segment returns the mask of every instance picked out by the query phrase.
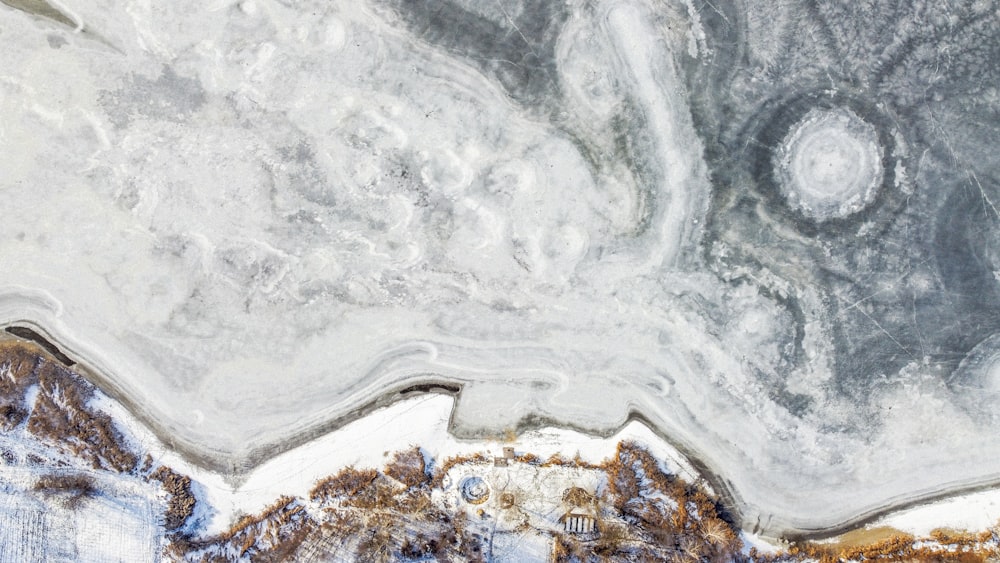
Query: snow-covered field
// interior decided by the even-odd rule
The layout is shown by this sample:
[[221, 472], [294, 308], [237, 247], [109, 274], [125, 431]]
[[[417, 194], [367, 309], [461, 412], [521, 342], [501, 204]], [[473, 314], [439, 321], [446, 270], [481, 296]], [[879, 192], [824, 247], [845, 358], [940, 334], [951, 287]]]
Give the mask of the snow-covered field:
[[[977, 156], [996, 136], [996, 88], [964, 97], [972, 45], [995, 43], [998, 13], [994, 2], [979, 2], [934, 18], [917, 9], [867, 19], [817, 7], [797, 30], [805, 6], [779, 1], [765, 26], [756, 2], [607, 1], [603, 2], [352, 2], [83, 0], [40, 11], [19, 0], [5, 0], [0, 13], [0, 184], [5, 210], [0, 226], [0, 323], [31, 327], [61, 348], [159, 437], [159, 456], [197, 476], [218, 512], [213, 523], [272, 500], [275, 491], [301, 494], [315, 479], [347, 464], [378, 463], [380, 454], [416, 443], [440, 458], [512, 433], [535, 453], [598, 455], [630, 432], [691, 458], [750, 531], [812, 533], [870, 518], [887, 509], [1000, 481], [1000, 422], [993, 404], [998, 307], [995, 155]], [[959, 63], [930, 74], [938, 43], [955, 40]], [[403, 401], [406, 391], [432, 385], [460, 386], [457, 399], [429, 396]], [[866, 34], [907, 37], [866, 55]]]
[[158, 487], [133, 476], [107, 475], [84, 465], [72, 455], [56, 455], [53, 463], [41, 463], [41, 459], [52, 459], [53, 451], [41, 446], [22, 430], [15, 433], [5, 433], [0, 439], [0, 446], [5, 458], [0, 465], [0, 562], [44, 561], [159, 562], [165, 541], [161, 524], [163, 500]]

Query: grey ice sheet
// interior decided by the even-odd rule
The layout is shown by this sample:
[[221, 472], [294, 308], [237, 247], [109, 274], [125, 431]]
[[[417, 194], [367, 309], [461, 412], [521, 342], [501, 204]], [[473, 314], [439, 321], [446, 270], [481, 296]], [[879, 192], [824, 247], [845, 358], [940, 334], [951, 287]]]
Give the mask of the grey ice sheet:
[[4, 214], [0, 226], [0, 321], [34, 326], [104, 377], [105, 383], [173, 444], [214, 467], [233, 472], [320, 431], [366, 404], [415, 384], [462, 385], [453, 430], [461, 436], [495, 435], [518, 425], [555, 423], [606, 433], [637, 412], [709, 468], [744, 524], [774, 534], [836, 527], [893, 506], [998, 480], [1000, 431], [994, 404], [1000, 393], [1000, 169], [998, 157], [998, 13], [995, 1], [925, 3], [542, 1], [160, 2], [82, 0], [78, 3], [6, 2], [0, 9], [0, 182]]

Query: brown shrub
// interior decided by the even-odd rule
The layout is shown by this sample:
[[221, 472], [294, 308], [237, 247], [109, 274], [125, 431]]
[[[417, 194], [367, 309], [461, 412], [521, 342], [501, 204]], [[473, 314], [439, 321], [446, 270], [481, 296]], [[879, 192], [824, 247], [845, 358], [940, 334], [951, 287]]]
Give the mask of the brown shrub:
[[310, 535], [316, 532], [316, 526], [311, 519], [303, 519], [301, 525], [294, 527], [268, 549], [257, 553], [253, 560], [254, 562], [269, 563], [277, 563], [291, 560], [296, 553]]
[[518, 462], [528, 464], [535, 465], [539, 465], [543, 462], [537, 455], [529, 453], [525, 453], [515, 457], [514, 460]]
[[313, 501], [328, 500], [337, 498], [354, 496], [370, 486], [378, 476], [378, 472], [373, 469], [358, 470], [353, 467], [347, 467], [336, 474], [318, 481], [310, 492], [310, 497]]
[[138, 462], [138, 457], [124, 446], [124, 439], [108, 414], [90, 409], [86, 404], [94, 394], [94, 387], [74, 374], [56, 364], [41, 360], [34, 373], [38, 376], [39, 392], [28, 420], [28, 431], [39, 439], [61, 448], [89, 462], [96, 469], [102, 469], [125, 473], [134, 471]]
[[[995, 560], [999, 554], [997, 545], [989, 537], [985, 543], [978, 541], [984, 535], [947, 530], [935, 530], [929, 538], [941, 544], [916, 546], [922, 541], [908, 534], [902, 533], [893, 534], [889, 537], [858, 545], [849, 545], [804, 543], [793, 545], [787, 550], [787, 554], [799, 559], [806, 557], [814, 558], [822, 563], [832, 563], [842, 561], [869, 561], [939, 563], [978, 563]], [[776, 558], [760, 558], [760, 562], [773, 560], [785, 561], [783, 553]]]
[[325, 517], [315, 537], [309, 538], [308, 545], [303, 548], [303, 555], [308, 556], [311, 551], [315, 559], [324, 554], [331, 557], [335, 550], [340, 556], [330, 558], [336, 560], [365, 561], [387, 561], [393, 559], [393, 555], [401, 553], [410, 553], [414, 556], [425, 555], [427, 542], [426, 537], [419, 535], [430, 531], [425, 527], [420, 527], [420, 533], [414, 533], [414, 529], [407, 525], [411, 522], [398, 513], [390, 510], [367, 510], [351, 508], [339, 508], [327, 507], [324, 513]]
[[361, 541], [358, 543], [354, 561], [366, 561], [383, 563], [391, 560], [393, 552], [393, 542], [394, 538], [391, 529], [386, 527], [370, 527], [361, 537]]
[[458, 465], [469, 463], [484, 463], [493, 461], [485, 453], [477, 453], [476, 454], [467, 456], [455, 456], [446, 460], [439, 465], [434, 473], [431, 483], [432, 487], [440, 487], [443, 479], [450, 469]]
[[425, 485], [430, 482], [430, 476], [427, 472], [426, 468], [425, 459], [419, 448], [413, 447], [411, 449], [395, 453], [392, 461], [385, 468], [385, 474], [390, 477], [400, 482], [408, 488], [416, 487]]
[[69, 507], [76, 507], [83, 498], [91, 496], [97, 491], [93, 479], [87, 475], [77, 474], [51, 474], [42, 476], [34, 484], [33, 489], [44, 494], [67, 494], [69, 499]]
[[568, 460], [559, 454], [560, 453], [556, 453], [551, 455], [548, 459], [541, 463], [541, 467], [550, 467], [555, 466], [559, 467], [564, 466], [573, 466], [574, 464], [572, 460]]
[[603, 469], [603, 465], [597, 465], [583, 460], [578, 453], [571, 459], [564, 457], [557, 453], [550, 456], [548, 459], [541, 463], [541, 467], [550, 467], [554, 466], [565, 467], [574, 467], [590, 469]]
[[407, 489], [401, 489], [395, 481], [389, 479], [383, 475], [376, 474], [376, 478], [366, 487], [340, 501], [343, 506], [361, 508], [370, 510], [377, 509], [381, 510], [390, 509], [394, 510], [399, 509], [395, 496]]
[[592, 505], [595, 501], [594, 495], [579, 487], [572, 487], [564, 491], [562, 499], [564, 503], [574, 507], [583, 507]]
[[92, 478], [86, 475], [78, 474], [49, 474], [41, 477], [36, 481], [33, 489], [37, 491], [78, 491], [86, 494], [91, 494], [94, 490], [94, 483]]
[[303, 507], [295, 498], [288, 496], [283, 496], [263, 510], [260, 514], [243, 516], [219, 537], [229, 540], [236, 538], [242, 538], [241, 544], [252, 544], [254, 541], [248, 541], [256, 538], [263, 530], [253, 529], [258, 525], [263, 523], [278, 526], [289, 523], [293, 517], [303, 511]]
[[403, 558], [413, 560], [425, 560], [434, 556], [442, 552], [442, 539], [438, 538], [428, 537], [423, 534], [419, 534], [412, 538], [408, 538], [403, 541], [400, 549], [400, 553]]
[[0, 342], [0, 395], [13, 403], [19, 403], [23, 400], [26, 389], [37, 382], [36, 369], [43, 360], [42, 356], [28, 344], [13, 342]]
[[739, 550], [741, 546], [737, 531], [727, 523], [717, 517], [702, 515], [701, 526], [699, 532], [704, 542], [711, 546], [711, 551], [715, 553], [728, 553]]
[[198, 540], [174, 535], [172, 551], [180, 554], [179, 558], [196, 561], [231, 561], [231, 552], [235, 552], [240, 560], [261, 561], [285, 561], [293, 558], [301, 545], [316, 528], [315, 522], [309, 518], [301, 502], [294, 498], [286, 496], [264, 509], [260, 514], [242, 517], [228, 530], [214, 537]]
[[[20, 424], [27, 418], [28, 431], [41, 440], [80, 457], [97, 469], [106, 469], [118, 472], [132, 472], [136, 464], [136, 456], [125, 447], [122, 437], [106, 414], [89, 408], [86, 404], [94, 394], [94, 386], [58, 363], [47, 358], [46, 354], [36, 345], [22, 342], [0, 342], [0, 427], [7, 431]], [[27, 389], [37, 384], [40, 389], [34, 405], [24, 405]]]
[[605, 470], [608, 477], [608, 487], [612, 500], [613, 506], [621, 512], [626, 512], [626, 505], [634, 499], [638, 499], [640, 495], [639, 478], [629, 450], [625, 443], [620, 443], [615, 457], [605, 464]]
[[939, 528], [931, 531], [929, 535], [933, 539], [942, 544], [949, 545], [973, 545], [979, 541], [977, 535], [963, 531]]
[[430, 491], [427, 489], [411, 489], [396, 499], [396, 506], [399, 511], [403, 513], [420, 515], [423, 518], [427, 519], [439, 517], [443, 514], [434, 508], [431, 501]]
[[3, 404], [0, 408], [0, 428], [4, 431], [9, 431], [21, 424], [28, 416], [28, 412], [24, 408], [14, 404]]
[[177, 473], [165, 466], [161, 466], [149, 476], [162, 483], [163, 488], [169, 495], [168, 506], [165, 516], [165, 526], [168, 531], [176, 531], [183, 527], [193, 513], [196, 501], [191, 489], [191, 481], [189, 477]]
[[605, 524], [600, 527], [600, 535], [598, 541], [593, 550], [595, 555], [605, 558], [619, 555], [626, 549], [629, 538], [628, 529], [624, 526], [617, 524]]
[[572, 545], [567, 537], [561, 534], [556, 534], [553, 539], [552, 555], [551, 560], [558, 563], [570, 561], [573, 556], [574, 545]]
[[[615, 457], [603, 464], [608, 477], [608, 488], [613, 506], [628, 518], [634, 518], [636, 522], [634, 531], [643, 533], [646, 542], [642, 548], [649, 556], [687, 559], [704, 559], [726, 561], [737, 557], [742, 547], [737, 530], [719, 516], [717, 504], [700, 488], [664, 471], [656, 460], [647, 450], [632, 442], [621, 442], [618, 447]], [[663, 502], [662, 497], [670, 499], [672, 503]]]
[[512, 492], [507, 491], [500, 493], [499, 500], [499, 504], [501, 508], [505, 509], [509, 509], [514, 507], [517, 501], [516, 495]]

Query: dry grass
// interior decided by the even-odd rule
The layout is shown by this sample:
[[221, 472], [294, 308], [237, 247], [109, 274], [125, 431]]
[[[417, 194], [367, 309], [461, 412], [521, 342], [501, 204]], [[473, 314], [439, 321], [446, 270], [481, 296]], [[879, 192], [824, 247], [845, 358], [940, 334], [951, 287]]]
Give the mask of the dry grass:
[[529, 453], [525, 453], [514, 457], [514, 461], [527, 464], [534, 465], [542, 465], [543, 460], [534, 454]]
[[191, 481], [189, 477], [177, 473], [165, 466], [159, 466], [157, 470], [150, 474], [150, 478], [161, 482], [164, 489], [169, 494], [168, 505], [164, 520], [166, 529], [170, 531], [176, 531], [183, 527], [193, 513], [196, 501], [191, 490]]
[[[558, 454], [554, 454], [540, 463], [540, 467], [572, 467], [588, 469], [602, 469], [602, 465], [589, 463], [582, 459], [578, 454], [572, 458], [567, 458]], [[538, 458], [534, 458], [536, 463]]]
[[[384, 489], [396, 491], [393, 496], [383, 496], [369, 492], [396, 482], [380, 473], [362, 493], [364, 501], [354, 497], [335, 500], [325, 505], [316, 537], [308, 539], [302, 551], [312, 553], [312, 558], [319, 559], [321, 553], [337, 553], [339, 560], [380, 562], [406, 560], [467, 561], [476, 560], [476, 552], [482, 549], [481, 543], [467, 533], [463, 517], [445, 513], [432, 505], [428, 488], [423, 487]], [[381, 498], [377, 504], [371, 503], [375, 498]]]
[[503, 509], [510, 509], [514, 507], [517, 503], [517, 496], [512, 492], [506, 491], [501, 493], [498, 499], [499, 505]]
[[[27, 421], [27, 430], [39, 440], [87, 461], [93, 468], [125, 473], [134, 471], [137, 461], [136, 455], [125, 447], [123, 438], [108, 414], [90, 408], [87, 404], [94, 394], [95, 387], [56, 362], [45, 358], [32, 344], [5, 342], [0, 347], [0, 429], [9, 430]], [[25, 405], [25, 395], [28, 389], [36, 385], [39, 389], [34, 405]]]
[[20, 425], [26, 419], [29, 414], [27, 410], [19, 405], [8, 404], [4, 404], [0, 406], [0, 430], [9, 431]]
[[458, 561], [475, 560], [475, 553], [482, 545], [466, 534], [462, 520], [444, 512], [433, 505], [430, 495], [433, 481], [428, 471], [422, 452], [415, 447], [395, 454], [382, 471], [349, 467], [316, 483], [309, 497], [322, 508], [315, 537], [307, 539], [301, 550], [315, 558], [335, 551], [342, 560], [377, 562], [432, 558], [439, 561]]
[[484, 453], [477, 453], [476, 454], [467, 456], [456, 456], [448, 459], [441, 463], [436, 469], [430, 483], [432, 487], [439, 488], [445, 475], [455, 466], [465, 464], [475, 464], [492, 463], [492, 459]]
[[95, 483], [90, 476], [79, 474], [51, 474], [42, 476], [34, 484], [33, 489], [47, 495], [55, 494], [66, 495], [68, 507], [73, 508], [78, 506], [82, 499], [93, 495], [96, 491]]
[[[742, 544], [735, 529], [721, 517], [718, 505], [701, 489], [665, 472], [654, 457], [645, 449], [633, 442], [621, 442], [615, 456], [602, 466], [608, 477], [608, 495], [612, 506], [630, 526], [628, 535], [635, 540], [629, 549], [635, 557], [656, 560], [691, 560], [730, 561], [738, 558]], [[600, 553], [594, 552], [594, 556], [617, 552], [620, 548], [606, 538], [600, 545]]]
[[378, 472], [373, 469], [358, 470], [353, 467], [347, 467], [336, 474], [319, 481], [310, 492], [310, 498], [314, 501], [330, 500], [345, 497], [353, 497], [370, 486], [378, 476]]
[[930, 537], [941, 544], [960, 546], [971, 546], [981, 542], [989, 541], [993, 535], [988, 531], [979, 534], [975, 534], [965, 531], [957, 530], [946, 528], [936, 528], [929, 533]]
[[620, 557], [626, 554], [631, 537], [628, 528], [621, 524], [615, 523], [609, 523], [604, 525], [600, 526], [600, 535], [596, 544], [593, 549], [593, 554], [602, 559]]
[[[1000, 554], [995, 541], [991, 538], [985, 542], [979, 540], [978, 535], [962, 533], [955, 535], [945, 532], [936, 531], [930, 538], [916, 538], [911, 535], [902, 533], [866, 544], [847, 546], [838, 543], [830, 544], [800, 543], [789, 548], [787, 552], [776, 557], [760, 557], [754, 561], [792, 561], [810, 558], [823, 563], [833, 563], [843, 561], [923, 562], [943, 562], [968, 563], [994, 561]], [[937, 543], [928, 545], [928, 540], [932, 540]]]
[[184, 536], [174, 536], [167, 555], [172, 558], [206, 562], [237, 560], [264, 561], [285, 561], [291, 559], [316, 527], [315, 522], [310, 518], [301, 501], [292, 497], [282, 497], [258, 514], [241, 518], [226, 531], [214, 537], [197, 540]]
[[29, 416], [29, 406], [24, 404], [25, 396], [27, 389], [39, 381], [36, 373], [42, 358], [32, 352], [29, 346], [11, 342], [0, 342], [0, 430], [9, 431], [18, 426]]
[[30, 345], [17, 342], [0, 342], [0, 396], [7, 400], [22, 400], [26, 389], [38, 381], [35, 373], [39, 365], [44, 359], [39, 350]]
[[424, 486], [430, 483], [431, 477], [427, 471], [424, 455], [417, 446], [410, 449], [395, 453], [392, 461], [384, 468], [384, 473], [408, 488]]
[[[88, 403], [95, 393], [94, 386], [49, 357], [34, 344], [10, 341], [0, 343], [0, 430], [9, 431], [26, 422], [28, 431], [39, 440], [84, 460], [94, 468], [123, 473], [131, 472], [136, 468], [137, 456], [124, 445], [124, 440], [108, 414], [89, 408]], [[25, 404], [27, 390], [37, 385], [39, 390], [34, 405]]]
[[567, 504], [574, 507], [583, 507], [593, 505], [597, 500], [595, 496], [580, 487], [571, 487], [564, 492], [562, 500]]

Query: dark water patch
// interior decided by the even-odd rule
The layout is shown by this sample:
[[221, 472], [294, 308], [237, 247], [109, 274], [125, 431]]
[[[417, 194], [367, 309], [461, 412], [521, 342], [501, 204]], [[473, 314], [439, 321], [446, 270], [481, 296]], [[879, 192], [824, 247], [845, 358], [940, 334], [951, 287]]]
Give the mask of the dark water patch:
[[35, 343], [40, 346], [66, 367], [71, 367], [77, 363], [63, 353], [59, 348], [37, 332], [27, 327], [18, 326], [5, 327], [5, 331], [15, 336]]

